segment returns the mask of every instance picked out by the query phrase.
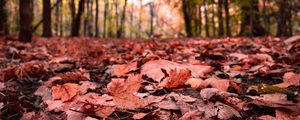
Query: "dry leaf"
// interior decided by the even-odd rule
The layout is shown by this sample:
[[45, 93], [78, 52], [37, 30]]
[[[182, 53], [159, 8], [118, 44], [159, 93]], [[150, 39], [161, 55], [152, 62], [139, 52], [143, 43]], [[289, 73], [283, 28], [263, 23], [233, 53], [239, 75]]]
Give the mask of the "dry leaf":
[[52, 98], [53, 100], [60, 99], [61, 99], [62, 102], [65, 102], [72, 99], [72, 98], [76, 96], [79, 91], [79, 87], [80, 88], [78, 84], [71, 83], [67, 83], [63, 85], [56, 85], [52, 87]]
[[230, 85], [230, 81], [225, 79], [220, 79], [213, 77], [214, 78], [209, 78], [205, 80], [194, 78], [189, 79], [188, 81], [184, 84], [189, 85], [194, 89], [199, 90], [197, 89], [202, 89], [208, 87], [216, 88], [223, 91], [227, 91], [227, 90]]
[[108, 70], [106, 72], [112, 75], [113, 76], [121, 77], [122, 76], [126, 76], [127, 73], [131, 71], [133, 71], [137, 69], [137, 62], [132, 63], [128, 64], [114, 65], [110, 66]]
[[114, 101], [117, 107], [121, 109], [132, 109], [139, 108], [145, 106], [145, 102], [141, 99], [133, 94], [136, 92], [137, 92], [141, 85], [141, 79], [140, 75], [134, 75], [130, 74], [127, 79], [112, 79], [110, 83], [108, 85], [108, 90], [112, 95], [114, 97]]
[[204, 88], [206, 89], [202, 89], [200, 92], [201, 97], [205, 100], [209, 100], [210, 98], [214, 96], [218, 96], [222, 98], [231, 97], [237, 97], [238, 95], [233, 93], [225, 92], [227, 91], [222, 91], [218, 89], [214, 88]]
[[282, 88], [283, 88], [287, 87], [291, 85], [298, 86], [300, 86], [300, 74], [296, 74], [292, 72], [288, 72], [284, 74], [283, 79], [283, 83], [278, 84], [274, 85]]
[[159, 87], [171, 89], [173, 88], [177, 88], [185, 84], [188, 79], [189, 77], [190, 79], [191, 74], [190, 70], [186, 69], [179, 69], [181, 70], [173, 69], [175, 70], [171, 70], [169, 76], [162, 81], [158, 86]]
[[192, 78], [193, 77], [202, 77], [206, 74], [212, 71], [212, 68], [209, 66], [199, 65], [181, 64], [180, 64], [173, 62], [165, 60], [157, 60], [153, 61], [150, 61], [144, 64], [141, 69], [141, 73], [142, 75], [146, 75], [154, 80], [158, 82], [162, 81], [160, 80], [166, 75], [160, 70], [162, 69], [166, 70], [168, 74], [169, 74], [172, 69], [178, 69], [176, 70], [187, 69], [191, 71]]
[[188, 85], [189, 85], [194, 89], [196, 90], [201, 89], [206, 87], [204, 81], [202, 79], [198, 78], [191, 78], [187, 80], [185, 84]]
[[283, 94], [263, 94], [265, 95], [255, 96], [248, 96], [254, 100], [250, 103], [260, 106], [265, 106], [277, 108], [285, 108], [297, 113], [300, 113], [300, 105], [299, 103], [295, 103], [291, 101], [288, 101], [287, 99], [287, 95]]
[[216, 88], [223, 91], [227, 91], [228, 87], [230, 86], [229, 81], [229, 80], [224, 79], [220, 79], [213, 77], [214, 78], [209, 78], [204, 81], [205, 85], [207, 86], [211, 86], [212, 88]]

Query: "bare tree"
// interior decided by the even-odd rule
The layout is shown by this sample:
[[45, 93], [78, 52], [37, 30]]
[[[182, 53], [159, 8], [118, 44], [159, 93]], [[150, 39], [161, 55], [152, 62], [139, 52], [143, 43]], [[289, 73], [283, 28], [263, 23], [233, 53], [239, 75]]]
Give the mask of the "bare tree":
[[30, 0], [19, 0], [19, 5], [20, 21], [20, 27], [19, 40], [22, 42], [31, 42], [32, 38], [32, 25], [33, 15], [30, 5], [31, 7], [31, 3], [32, 1]]

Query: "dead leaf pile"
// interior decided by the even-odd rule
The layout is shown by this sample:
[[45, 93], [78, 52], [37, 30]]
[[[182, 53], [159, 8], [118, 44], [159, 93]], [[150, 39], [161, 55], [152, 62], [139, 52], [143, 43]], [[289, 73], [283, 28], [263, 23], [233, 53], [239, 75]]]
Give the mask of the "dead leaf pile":
[[113, 39], [106, 40], [97, 38], [77, 37], [61, 37], [43, 38], [35, 37], [33, 43], [23, 43], [16, 41], [9, 41], [0, 40], [0, 119], [41, 119], [45, 120], [62, 119], [70, 120], [103, 119], [161, 119], [165, 120], [210, 119], [278, 119], [293, 120], [300, 119], [300, 99], [299, 95], [300, 89], [299, 43], [298, 38], [292, 38], [285, 41], [272, 37], [251, 39], [242, 37], [209, 39], [209, 40], [192, 38], [183, 40], [181, 39], [149, 41], [124, 39], [125, 40]]

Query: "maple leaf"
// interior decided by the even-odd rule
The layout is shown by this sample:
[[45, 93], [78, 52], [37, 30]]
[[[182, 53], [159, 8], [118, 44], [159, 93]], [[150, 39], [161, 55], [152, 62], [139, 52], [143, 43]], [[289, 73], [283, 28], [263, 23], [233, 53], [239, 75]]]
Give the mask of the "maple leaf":
[[112, 102], [113, 98], [113, 97], [106, 94], [100, 96], [97, 94], [93, 93], [89, 93], [87, 94], [79, 97], [79, 101], [83, 102], [85, 104], [81, 107], [81, 111], [84, 113], [89, 114], [95, 114], [97, 116], [104, 118], [106, 118], [115, 111], [116, 108], [114, 103]]
[[191, 75], [191, 71], [187, 69], [182, 69], [178, 70], [176, 69], [172, 69], [170, 72], [169, 76], [162, 81], [158, 86], [160, 87], [172, 89], [170, 88], [177, 88], [185, 84], [185, 83]]
[[52, 98], [53, 100], [60, 99], [61, 99], [62, 102], [65, 102], [70, 100], [74, 97], [76, 96], [79, 91], [79, 85], [77, 84], [71, 83], [67, 83], [63, 85], [56, 85], [52, 87]]
[[114, 101], [117, 107], [121, 109], [132, 109], [139, 108], [145, 106], [145, 102], [141, 99], [133, 94], [136, 92], [137, 92], [141, 85], [141, 76], [139, 75], [134, 75], [130, 74], [127, 79], [112, 79], [111, 81], [108, 85], [108, 90], [112, 95], [114, 97]]

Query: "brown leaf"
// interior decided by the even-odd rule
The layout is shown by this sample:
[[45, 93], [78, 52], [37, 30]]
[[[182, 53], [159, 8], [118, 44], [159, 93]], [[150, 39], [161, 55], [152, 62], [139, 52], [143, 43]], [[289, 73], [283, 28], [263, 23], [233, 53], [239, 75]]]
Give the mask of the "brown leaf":
[[67, 81], [88, 81], [90, 80], [89, 73], [87, 72], [66, 72], [68, 73], [61, 74], [57, 76], [60, 77], [64, 80]]
[[147, 113], [137, 113], [135, 114], [134, 114], [132, 118], [135, 119], [141, 119], [145, 117], [145, 116], [149, 114]]
[[137, 92], [141, 85], [141, 76], [139, 75], [134, 75], [130, 74], [127, 79], [112, 79], [112, 80], [108, 85], [108, 90], [112, 95], [114, 97], [114, 101], [117, 107], [121, 109], [132, 109], [139, 108], [145, 106], [145, 102], [141, 99], [133, 94], [136, 92]]
[[188, 79], [189, 77], [190, 79], [191, 74], [190, 70], [186, 69], [179, 69], [181, 70], [173, 69], [175, 70], [171, 70], [169, 76], [162, 81], [158, 86], [164, 88], [172, 89], [173, 88], [177, 88], [185, 84]]
[[285, 108], [297, 113], [300, 113], [300, 105], [299, 103], [295, 103], [291, 101], [288, 101], [287, 99], [287, 95], [283, 94], [263, 94], [265, 95], [255, 96], [248, 96], [254, 100], [251, 102], [250, 103], [260, 106], [265, 106], [277, 108]]
[[230, 97], [235, 96], [235, 97], [239, 95], [232, 93], [231, 93], [224, 91], [218, 90], [220, 89], [212, 88], [204, 88], [206, 89], [202, 89], [200, 93], [201, 97], [205, 100], [209, 100], [210, 98], [214, 96], [218, 96], [222, 98]]
[[166, 75], [160, 70], [162, 69], [166, 70], [168, 74], [169, 74], [172, 69], [178, 69], [176, 70], [187, 69], [191, 71], [192, 78], [193, 77], [202, 77], [207, 73], [211, 72], [212, 70], [213, 69], [209, 66], [199, 65], [181, 64], [176, 63], [171, 61], [163, 60], [153, 60], [155, 61], [150, 61], [144, 64], [141, 68], [141, 73], [142, 75], [146, 75], [154, 80], [158, 82], [162, 81], [160, 80]]
[[38, 113], [34, 112], [28, 112], [24, 113], [21, 119], [22, 120], [52, 120], [56, 118], [53, 118], [43, 112], [36, 112]]
[[196, 78], [190, 79], [184, 84], [192, 86], [193, 89], [201, 89], [211, 86], [209, 87], [216, 88], [223, 91], [227, 91], [227, 90], [230, 85], [230, 81], [225, 79], [220, 79], [214, 77], [210, 78], [209, 78], [203, 81], [204, 80], [198, 79], [194, 79]]
[[197, 110], [194, 110], [190, 111], [186, 113], [182, 116], [181, 116], [179, 120], [201, 120], [202, 112], [201, 112]]
[[66, 111], [65, 112], [63, 118], [63, 119], [68, 120], [82, 120], [87, 117], [86, 115], [80, 112], [72, 111], [73, 110], [68, 110]]
[[191, 78], [187, 80], [185, 84], [188, 85], [189, 85], [194, 89], [196, 90], [205, 88], [206, 86], [204, 82], [205, 81], [199, 78]]
[[274, 86], [283, 87], [281, 88], [287, 87], [291, 85], [298, 86], [300, 86], [300, 74], [296, 74], [292, 72], [288, 72], [284, 74], [283, 79], [283, 83], [277, 84]]
[[213, 77], [214, 78], [209, 78], [204, 81], [205, 85], [207, 86], [211, 86], [212, 88], [216, 88], [223, 91], [227, 91], [228, 88], [230, 84], [229, 85], [229, 80], [224, 79], [220, 79]]
[[132, 63], [128, 64], [114, 65], [110, 66], [108, 70], [105, 72], [107, 72], [113, 76], [121, 77], [122, 76], [126, 76], [127, 73], [131, 71], [133, 71], [137, 69], [137, 62]]
[[81, 109], [82, 112], [88, 114], [93, 114], [100, 117], [105, 118], [106, 118], [115, 111], [115, 105], [112, 100], [113, 100], [113, 97], [105, 94], [101, 96], [97, 95], [99, 94], [92, 93], [88, 93], [88, 94], [79, 97], [79, 101], [83, 102], [84, 104]]
[[67, 83], [63, 85], [56, 85], [52, 87], [52, 98], [53, 100], [60, 99], [61, 99], [62, 102], [65, 102], [72, 99], [72, 98], [76, 96], [79, 90], [79, 85], [77, 84], [71, 83]]
[[217, 109], [218, 107], [218, 118], [221, 119], [226, 120], [224, 119], [229, 119], [235, 116], [237, 117], [241, 117], [240, 113], [233, 108], [227, 105], [220, 102], [217, 102], [215, 106], [216, 106]]

